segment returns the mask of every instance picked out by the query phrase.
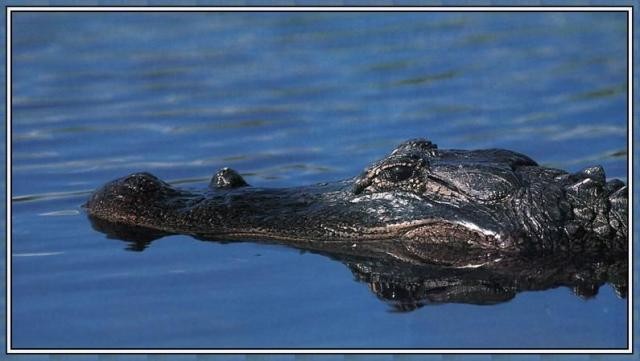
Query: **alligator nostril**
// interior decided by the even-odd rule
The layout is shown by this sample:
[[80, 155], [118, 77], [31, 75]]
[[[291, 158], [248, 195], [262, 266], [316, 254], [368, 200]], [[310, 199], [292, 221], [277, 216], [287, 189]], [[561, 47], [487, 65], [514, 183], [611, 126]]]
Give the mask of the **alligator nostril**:
[[160, 181], [157, 177], [150, 173], [146, 172], [136, 172], [138, 173], [133, 173], [123, 179], [125, 179], [125, 181], [155, 181], [159, 182]]
[[139, 193], [148, 193], [157, 191], [163, 187], [164, 183], [160, 179], [153, 175], [149, 173], [145, 172], [141, 172], [132, 174], [122, 179], [120, 184], [124, 187], [134, 192]]

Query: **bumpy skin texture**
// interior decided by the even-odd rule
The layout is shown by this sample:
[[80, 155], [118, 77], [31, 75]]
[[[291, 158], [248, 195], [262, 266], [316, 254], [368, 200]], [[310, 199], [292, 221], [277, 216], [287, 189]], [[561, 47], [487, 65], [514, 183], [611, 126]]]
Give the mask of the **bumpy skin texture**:
[[525, 155], [502, 149], [472, 150], [441, 150], [428, 140], [416, 139], [402, 143], [386, 157], [368, 167], [360, 176], [343, 181], [282, 189], [251, 188], [236, 171], [226, 168], [216, 173], [207, 191], [179, 190], [147, 173], [137, 173], [108, 183], [93, 194], [85, 205], [90, 218], [99, 223], [132, 226], [148, 231], [150, 238], [165, 234], [188, 234], [200, 238], [218, 240], [247, 239], [281, 243], [335, 255], [383, 258], [415, 264], [436, 264], [462, 267], [470, 264], [491, 267], [500, 260], [566, 254], [627, 254], [627, 187], [619, 180], [606, 181], [602, 167], [590, 167], [573, 175], [561, 170], [542, 167]]

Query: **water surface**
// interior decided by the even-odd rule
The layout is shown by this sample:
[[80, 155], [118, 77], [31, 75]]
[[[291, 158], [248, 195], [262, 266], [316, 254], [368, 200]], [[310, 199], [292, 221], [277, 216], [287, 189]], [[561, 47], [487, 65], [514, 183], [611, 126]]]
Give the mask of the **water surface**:
[[427, 137], [443, 148], [507, 148], [530, 155], [541, 164], [576, 171], [593, 164], [602, 164], [609, 178], [627, 179], [626, 113], [626, 13], [438, 13], [19, 13], [13, 15], [12, 222], [12, 338], [14, 348], [252, 348], [256, 347], [459, 348], [626, 348], [627, 302], [605, 285], [594, 298], [582, 299], [566, 288], [520, 293], [512, 301], [490, 306], [455, 304], [426, 306], [410, 312], [397, 312], [370, 292], [344, 265], [323, 256], [276, 245], [202, 242], [186, 236], [165, 237], [141, 252], [126, 250], [127, 245], [93, 230], [80, 207], [92, 190], [108, 181], [138, 171], [147, 171], [184, 187], [204, 188], [217, 168], [229, 166], [239, 171], [251, 185], [267, 187], [291, 186], [352, 177], [406, 138]]

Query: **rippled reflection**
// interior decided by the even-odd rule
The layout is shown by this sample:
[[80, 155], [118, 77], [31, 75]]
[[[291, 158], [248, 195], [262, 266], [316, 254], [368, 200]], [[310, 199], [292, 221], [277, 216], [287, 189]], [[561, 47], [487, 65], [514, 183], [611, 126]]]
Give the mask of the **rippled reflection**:
[[[628, 259], [623, 255], [599, 258], [592, 258], [559, 256], [536, 258], [516, 258], [504, 259], [480, 266], [474, 265], [451, 267], [424, 264], [420, 265], [402, 262], [390, 257], [373, 258], [331, 253], [312, 251], [342, 263], [350, 269], [356, 281], [366, 284], [371, 292], [399, 312], [411, 311], [424, 306], [447, 303], [460, 303], [480, 305], [492, 305], [512, 300], [519, 292], [538, 291], [560, 287], [569, 287], [576, 296], [586, 299], [594, 297], [602, 285], [609, 284], [613, 287], [620, 298], [627, 298]], [[168, 234], [145, 228], [112, 223], [90, 217], [92, 227], [112, 239], [121, 240], [127, 243], [126, 249], [130, 251], [141, 252], [147, 249], [154, 241]], [[217, 240], [198, 239], [205, 241], [222, 242]]]

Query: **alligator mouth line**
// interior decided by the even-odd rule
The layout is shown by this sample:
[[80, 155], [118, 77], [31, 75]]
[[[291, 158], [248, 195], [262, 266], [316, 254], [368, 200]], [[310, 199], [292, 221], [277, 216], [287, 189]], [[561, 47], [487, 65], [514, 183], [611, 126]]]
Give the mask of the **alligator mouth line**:
[[[319, 224], [318, 232], [323, 235], [318, 237], [323, 243], [342, 244], [409, 239], [424, 239], [425, 243], [436, 244], [451, 242], [451, 234], [456, 234], [458, 242], [474, 244], [489, 248], [496, 248], [496, 241], [500, 241], [500, 235], [495, 232], [481, 227], [473, 223], [459, 220], [453, 221], [438, 218], [436, 219], [422, 219], [395, 223], [379, 226], [359, 226]], [[212, 231], [194, 229], [190, 232], [185, 232], [178, 229], [160, 228], [156, 225], [146, 222], [135, 214], [131, 213], [125, 216], [117, 215], [111, 222], [123, 225], [136, 224], [138, 227], [170, 234], [189, 234], [195, 237], [211, 239], [226, 239], [241, 240], [260, 239], [305, 244], [313, 242], [312, 230], [303, 236], [290, 235], [287, 231], [276, 226], [267, 225], [258, 227], [251, 226], [250, 220], [244, 228]], [[377, 193], [376, 198], [382, 196]], [[355, 198], [352, 202], [359, 202]], [[412, 198], [417, 196], [411, 194]]]
[[[452, 222], [441, 219], [427, 219], [396, 223], [383, 226], [359, 228], [357, 227], [343, 227], [340, 229], [323, 225], [323, 229], [341, 239], [349, 238], [360, 241], [368, 241], [417, 238], [424, 239], [426, 234], [433, 236], [431, 243], [439, 243], [437, 236], [441, 234], [440, 230], [456, 230], [461, 236], [465, 234], [476, 243], [489, 247], [494, 247], [496, 243], [488, 241], [491, 239], [499, 241], [501, 236], [495, 232], [480, 227], [472, 223], [463, 221], [458, 221]], [[478, 240], [487, 240], [483, 242], [478, 242]], [[433, 230], [438, 230], [438, 232], [433, 232]]]

